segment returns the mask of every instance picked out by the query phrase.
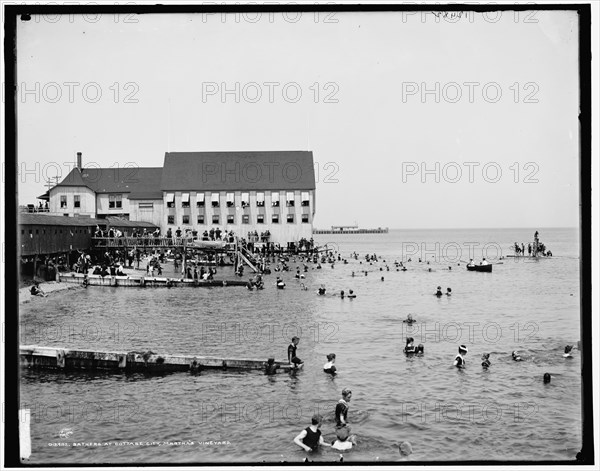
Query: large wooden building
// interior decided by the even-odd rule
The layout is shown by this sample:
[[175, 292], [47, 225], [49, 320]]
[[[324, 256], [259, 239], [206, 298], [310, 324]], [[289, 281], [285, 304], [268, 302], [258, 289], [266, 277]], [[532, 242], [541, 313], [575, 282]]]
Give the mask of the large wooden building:
[[83, 215], [102, 219], [113, 216], [131, 220], [148, 222], [159, 226], [164, 235], [168, 228], [197, 231], [199, 235], [211, 228], [232, 231], [242, 237], [270, 232], [270, 241], [283, 244], [311, 237], [316, 202], [314, 165], [312, 151], [266, 151], [259, 152], [166, 152], [162, 168], [144, 168], [87, 169], [82, 164], [82, 155], [78, 152], [77, 165], [64, 180], [50, 190], [49, 213], [72, 216]]
[[97, 226], [104, 230], [112, 228], [131, 233], [135, 229], [153, 231], [157, 226], [151, 223], [130, 221], [117, 218], [109, 218], [101, 219], [86, 217], [68, 217], [43, 213], [18, 213], [19, 236], [19, 256], [24, 257], [67, 254], [74, 251], [91, 249], [91, 239]]

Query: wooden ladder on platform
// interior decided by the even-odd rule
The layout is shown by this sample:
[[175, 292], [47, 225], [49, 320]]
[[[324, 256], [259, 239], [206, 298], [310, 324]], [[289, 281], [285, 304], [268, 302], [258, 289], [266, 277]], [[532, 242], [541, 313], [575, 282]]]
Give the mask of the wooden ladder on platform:
[[241, 264], [245, 263], [256, 273], [261, 271], [256, 267], [257, 263], [253, 255], [244, 247], [241, 244], [238, 237], [236, 237], [236, 254], [235, 269], [237, 270]]

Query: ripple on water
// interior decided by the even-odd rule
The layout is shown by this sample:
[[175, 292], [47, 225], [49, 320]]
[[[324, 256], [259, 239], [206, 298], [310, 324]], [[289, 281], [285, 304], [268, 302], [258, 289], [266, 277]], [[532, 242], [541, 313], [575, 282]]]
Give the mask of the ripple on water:
[[[54, 415], [38, 409], [39, 420], [32, 420], [33, 462], [63, 462], [64, 450], [47, 446], [63, 427], [73, 428], [72, 440], [226, 441], [231, 445], [71, 448], [68, 461], [83, 463], [297, 461], [307, 456], [292, 441], [317, 411], [325, 417], [322, 430], [329, 440], [335, 436], [333, 411], [344, 387], [353, 391], [349, 417], [361, 445], [346, 456], [348, 461], [400, 459], [396, 444], [407, 439], [414, 446], [410, 460], [572, 459], [581, 446], [580, 359], [564, 360], [561, 354], [565, 344], [576, 344], [579, 337], [579, 302], [567, 293], [579, 293], [578, 259], [559, 258], [526, 265], [506, 261], [490, 274], [472, 274], [458, 267], [450, 272], [434, 260], [431, 274], [413, 260], [407, 272], [386, 271], [381, 283], [377, 264], [368, 267], [355, 261], [322, 270], [309, 270], [304, 281], [309, 291], [301, 290], [292, 273], [281, 273], [288, 286], [283, 292], [270, 285], [260, 293], [238, 288], [147, 290], [89, 287], [34, 301], [21, 307], [22, 343], [115, 351], [144, 350], [181, 354], [284, 359], [291, 336], [301, 336], [298, 354], [307, 364], [299, 374], [270, 377], [251, 372], [204, 371], [196, 375], [180, 373], [157, 376], [113, 374], [81, 374], [22, 371], [21, 398], [24, 404], [53, 405]], [[402, 242], [419, 240], [425, 243], [488, 240], [489, 233], [429, 231], [392, 234], [338, 241], [343, 252], [381, 253], [388, 261], [401, 258]], [[576, 239], [568, 232], [553, 231], [545, 237], [556, 254], [577, 250]], [[402, 352], [407, 335], [425, 345], [425, 356], [406, 358]], [[500, 231], [492, 237], [505, 248], [531, 234], [517, 231]], [[352, 300], [314, 294], [322, 282], [331, 293], [352, 288], [359, 296]], [[469, 345], [465, 372], [451, 366], [460, 343]], [[339, 374], [335, 377], [322, 373], [326, 353], [336, 352]], [[452, 287], [453, 297], [438, 299], [431, 295], [437, 285]], [[419, 322], [410, 332], [401, 321], [410, 312]], [[335, 461], [339, 454], [326, 451], [314, 456], [317, 461]], [[482, 352], [490, 352], [491, 368], [483, 372], [480, 359]], [[527, 361], [515, 364], [509, 355], [516, 348]], [[372, 270], [368, 276], [350, 276], [362, 268]], [[542, 375], [550, 371], [553, 383], [543, 385]]]

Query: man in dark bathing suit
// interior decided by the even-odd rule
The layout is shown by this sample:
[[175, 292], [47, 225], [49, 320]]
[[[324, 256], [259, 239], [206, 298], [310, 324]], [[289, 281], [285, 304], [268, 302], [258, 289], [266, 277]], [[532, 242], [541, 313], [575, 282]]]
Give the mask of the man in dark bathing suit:
[[322, 419], [321, 415], [315, 414], [312, 418], [310, 426], [303, 430], [294, 438], [294, 442], [303, 449], [308, 452], [317, 452], [319, 445], [328, 446], [332, 446], [327, 443], [324, 440], [320, 430]]
[[297, 367], [303, 363], [303, 361], [296, 356], [297, 346], [299, 342], [299, 338], [295, 336], [292, 338], [292, 342], [288, 347], [288, 361], [289, 363], [294, 365], [294, 367]]

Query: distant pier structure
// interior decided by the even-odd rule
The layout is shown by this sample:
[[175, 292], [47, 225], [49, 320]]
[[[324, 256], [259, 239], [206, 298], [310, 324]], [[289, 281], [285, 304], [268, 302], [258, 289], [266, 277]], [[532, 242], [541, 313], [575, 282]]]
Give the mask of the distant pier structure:
[[313, 234], [379, 234], [388, 233], [390, 229], [381, 227], [375, 228], [359, 228], [358, 225], [349, 225], [345, 226], [331, 226], [331, 229], [313, 229]]

